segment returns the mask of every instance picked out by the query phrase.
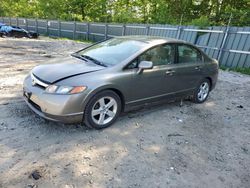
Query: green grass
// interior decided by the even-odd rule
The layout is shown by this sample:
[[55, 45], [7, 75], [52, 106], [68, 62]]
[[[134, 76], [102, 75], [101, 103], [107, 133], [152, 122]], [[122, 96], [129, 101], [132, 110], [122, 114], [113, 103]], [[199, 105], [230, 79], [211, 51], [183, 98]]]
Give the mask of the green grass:
[[70, 40], [78, 42], [90, 43], [94, 43], [93, 42], [89, 40], [85, 40], [81, 39], [83, 40], [79, 39], [74, 39], [76, 40], [62, 37], [49, 37], [51, 38], [61, 40]]
[[248, 75], [250, 75], [250, 68], [230, 68], [221, 66], [220, 69], [228, 71], [232, 71], [237, 72]]

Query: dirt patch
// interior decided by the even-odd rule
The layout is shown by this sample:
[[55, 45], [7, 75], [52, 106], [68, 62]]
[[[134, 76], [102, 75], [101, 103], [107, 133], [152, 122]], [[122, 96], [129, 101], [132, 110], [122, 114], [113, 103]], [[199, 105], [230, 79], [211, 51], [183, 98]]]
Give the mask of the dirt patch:
[[122, 115], [112, 127], [100, 131], [87, 129], [78, 125], [65, 125], [44, 120], [33, 113], [22, 100], [22, 83], [24, 78], [34, 66], [46, 62], [50, 59], [67, 55], [84, 47], [87, 44], [65, 40], [56, 40], [45, 38], [39, 40], [27, 39], [7, 39], [0, 39], [0, 94], [0, 187], [221, 187], [250, 187], [250, 181], [250, 86], [250, 77], [236, 73], [220, 71], [218, 84], [209, 97], [207, 102], [203, 104], [194, 104], [186, 100], [181, 107], [178, 102], [148, 108]]

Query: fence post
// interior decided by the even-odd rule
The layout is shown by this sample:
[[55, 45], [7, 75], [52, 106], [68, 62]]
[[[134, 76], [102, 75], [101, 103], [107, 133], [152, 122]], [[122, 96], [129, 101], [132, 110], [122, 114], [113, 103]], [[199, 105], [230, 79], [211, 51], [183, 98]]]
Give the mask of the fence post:
[[108, 25], [109, 24], [105, 23], [105, 41], [108, 37]]
[[218, 58], [217, 58], [220, 64], [220, 62], [222, 57], [222, 53], [224, 49], [227, 39], [230, 29], [230, 25], [232, 17], [232, 13], [231, 13], [228, 23], [226, 29], [223, 39], [221, 46], [219, 50]]
[[126, 32], [126, 24], [123, 24], [122, 32], [122, 36], [125, 36]]
[[36, 17], [35, 21], [36, 25], [36, 31], [38, 34], [38, 21]]
[[182, 28], [183, 27], [179, 26], [178, 27], [176, 38], [179, 39], [180, 39]]
[[87, 22], [87, 32], [86, 30], [87, 34], [87, 40], [89, 40], [89, 36], [90, 28], [90, 24], [91, 23]]
[[149, 35], [150, 26], [148, 24], [146, 27], [146, 35]]
[[76, 33], [76, 21], [74, 21], [73, 34], [73, 38], [75, 41]]
[[222, 57], [222, 53], [224, 49], [227, 39], [229, 31], [229, 27], [227, 27], [226, 32], [225, 30], [223, 40], [221, 46], [219, 50], [218, 58], [217, 58], [219, 62], [220, 62], [220, 61]]
[[49, 23], [47, 19], [46, 22], [46, 35], [49, 36]]
[[16, 24], [18, 28], [19, 26], [19, 20], [17, 16], [16, 18]]
[[25, 21], [26, 30], [28, 30], [28, 25], [27, 18], [24, 19]]
[[62, 21], [58, 20], [58, 37], [61, 37], [61, 22]]

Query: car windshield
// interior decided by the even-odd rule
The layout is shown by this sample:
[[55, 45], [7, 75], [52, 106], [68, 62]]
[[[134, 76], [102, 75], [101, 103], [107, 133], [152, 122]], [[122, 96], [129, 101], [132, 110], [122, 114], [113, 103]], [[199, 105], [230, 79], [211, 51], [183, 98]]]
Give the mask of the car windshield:
[[129, 39], [118, 38], [115, 38], [99, 43], [88, 48], [78, 52], [78, 55], [84, 58], [89, 57], [88, 59], [91, 60], [91, 58], [95, 60], [94, 64], [95, 63], [98, 62], [102, 64], [103, 65], [110, 66], [118, 64], [123, 61], [130, 57], [132, 55], [137, 52], [145, 46], [145, 42]]

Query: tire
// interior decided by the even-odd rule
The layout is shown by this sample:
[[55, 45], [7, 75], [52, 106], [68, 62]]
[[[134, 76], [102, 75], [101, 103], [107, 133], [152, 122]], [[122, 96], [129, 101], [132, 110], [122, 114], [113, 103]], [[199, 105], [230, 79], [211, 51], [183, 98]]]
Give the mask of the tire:
[[9, 37], [9, 36], [7, 33], [3, 33], [2, 36], [4, 38]]
[[206, 101], [209, 95], [210, 91], [211, 84], [209, 80], [207, 79], [203, 79], [199, 84], [196, 89], [194, 93], [192, 99], [193, 97], [193, 102], [196, 103], [202, 103]]
[[84, 113], [83, 122], [87, 127], [91, 128], [100, 129], [108, 127], [114, 123], [118, 117], [121, 111], [121, 100], [119, 96], [114, 92], [110, 90], [106, 90], [96, 94], [95, 96], [90, 99], [85, 108]]

